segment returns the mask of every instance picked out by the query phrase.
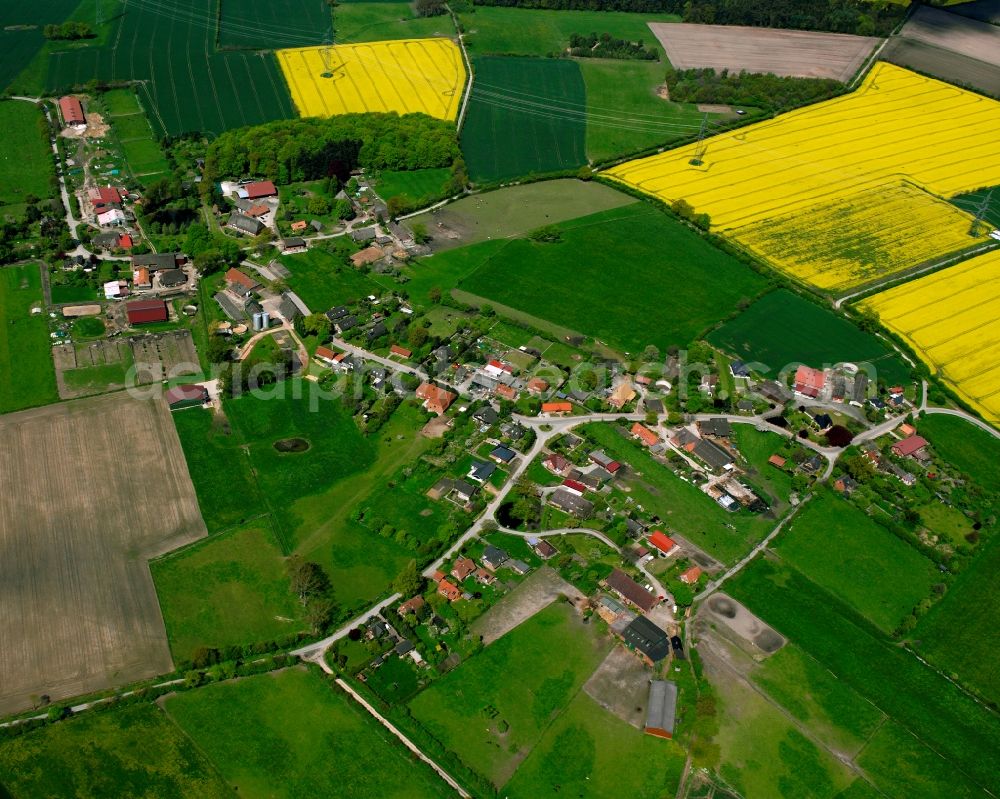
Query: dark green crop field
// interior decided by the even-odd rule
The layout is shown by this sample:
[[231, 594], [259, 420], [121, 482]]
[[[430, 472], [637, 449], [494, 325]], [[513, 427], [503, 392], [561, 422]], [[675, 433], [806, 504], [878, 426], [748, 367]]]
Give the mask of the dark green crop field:
[[269, 0], [265, 2], [247, 2], [243, 0], [219, 0], [221, 7], [219, 30], [219, 49], [255, 49], [266, 50], [317, 45], [322, 43], [331, 26], [331, 7], [323, 0]]
[[0, 0], [0, 80], [0, 90], [5, 89], [25, 67], [45, 44], [42, 28], [46, 24], [63, 22], [79, 4], [79, 0], [47, 0], [41, 3], [25, 3], [18, 0]]
[[476, 59], [473, 65], [476, 76], [461, 139], [462, 149], [472, 180], [488, 182], [534, 173], [538, 174], [576, 168], [586, 163], [586, 92], [579, 65], [569, 60], [485, 57]]
[[909, 369], [899, 356], [872, 335], [864, 332], [848, 321], [823, 308], [788, 291], [782, 289], [767, 294], [734, 319], [709, 334], [707, 341], [747, 362], [755, 361], [756, 370], [773, 376], [791, 364], [804, 363], [816, 367], [843, 362], [870, 363], [879, 377], [891, 384], [908, 379]]

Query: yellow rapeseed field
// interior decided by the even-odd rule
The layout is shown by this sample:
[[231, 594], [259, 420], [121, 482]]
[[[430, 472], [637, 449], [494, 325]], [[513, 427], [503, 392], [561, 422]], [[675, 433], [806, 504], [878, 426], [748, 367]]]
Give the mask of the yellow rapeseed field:
[[[845, 289], [976, 243], [977, 239], [959, 235], [963, 223], [968, 228], [972, 218], [935, 199], [1000, 183], [1000, 158], [996, 158], [996, 144], [1000, 139], [1000, 103], [880, 61], [855, 92], [705, 140], [701, 166], [690, 164], [700, 145], [691, 145], [614, 167], [606, 175], [668, 202], [684, 198], [697, 212], [710, 214], [713, 229], [742, 243], [793, 276], [827, 289]], [[840, 225], [844, 229], [832, 246], [825, 236]], [[785, 250], [790, 229], [795, 228], [793, 254]], [[879, 192], [885, 192], [884, 207], [878, 203]]]
[[882, 324], [908, 341], [922, 359], [954, 387], [957, 392], [988, 421], [994, 424], [1000, 423], [1000, 251], [994, 251], [881, 293], [862, 301], [861, 306], [878, 314]]
[[357, 112], [422, 112], [434, 117], [455, 120], [466, 76], [460, 50], [450, 39], [429, 38], [277, 50], [278, 59], [299, 115], [326, 117], [337, 114]]

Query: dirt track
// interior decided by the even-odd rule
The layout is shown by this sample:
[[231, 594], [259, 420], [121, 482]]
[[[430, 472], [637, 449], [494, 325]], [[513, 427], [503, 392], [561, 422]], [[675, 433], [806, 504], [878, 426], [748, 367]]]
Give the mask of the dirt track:
[[0, 714], [29, 708], [32, 694], [47, 694], [55, 700], [162, 673], [172, 668], [163, 622], [146, 559], [206, 535], [205, 529], [170, 414], [159, 400], [134, 400], [124, 393], [74, 402], [0, 417], [0, 437], [6, 443], [0, 467], [0, 642]]
[[780, 76], [827, 78], [848, 81], [861, 66], [880, 40], [876, 38], [831, 33], [678, 23], [649, 23], [649, 27], [663, 47], [671, 64], [678, 69], [701, 68], [708, 67], [758, 73], [770, 72]]

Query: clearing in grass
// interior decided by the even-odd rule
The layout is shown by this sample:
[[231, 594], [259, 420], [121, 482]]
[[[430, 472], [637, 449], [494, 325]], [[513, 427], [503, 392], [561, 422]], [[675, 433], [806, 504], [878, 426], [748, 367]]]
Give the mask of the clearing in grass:
[[240, 796], [271, 799], [349, 795], [362, 799], [443, 799], [451, 794], [447, 785], [406, 750], [355, 702], [317, 673], [301, 667], [215, 684], [169, 697], [164, 703], [167, 713], [213, 763], [229, 785], [238, 786]]
[[291, 273], [285, 280], [290, 289], [296, 293], [313, 313], [320, 313], [338, 305], [350, 304], [373, 293], [380, 293], [372, 279], [349, 264], [343, 253], [326, 251], [321, 247], [314, 247], [301, 254], [280, 256], [280, 261]]
[[[750, 364], [753, 370], [772, 377], [802, 362], [817, 368], [840, 363], [868, 364], [873, 368], [870, 373], [888, 384], [908, 381], [911, 369], [894, 350], [873, 335], [862, 331], [852, 323], [821, 306], [783, 288], [762, 297], [737, 316], [713, 331], [707, 337], [708, 342]], [[789, 335], [788, 330], [796, 331], [795, 335]]]
[[519, 176], [573, 170], [586, 163], [586, 91], [579, 65], [573, 61], [557, 59], [480, 57], [474, 60], [475, 79], [461, 138], [462, 150], [472, 181], [487, 183]]
[[336, 43], [350, 44], [370, 41], [455, 36], [455, 31], [450, 16], [445, 14], [429, 17], [418, 17], [412, 3], [389, 0], [376, 0], [372, 3], [361, 0], [341, 0], [334, 8], [334, 39]]
[[837, 598], [819, 588], [794, 569], [759, 557], [726, 584], [728, 592], [790, 639], [868, 701], [908, 729], [940, 755], [994, 795], [1000, 788], [1000, 719], [957, 686], [905, 650], [885, 640]]
[[32, 314], [33, 308], [42, 308], [42, 298], [40, 266], [36, 262], [0, 268], [0, 326], [5, 332], [0, 342], [0, 413], [51, 403], [58, 399], [46, 318], [43, 313]]
[[657, 799], [675, 794], [684, 768], [685, 752], [677, 743], [652, 737], [631, 726], [603, 708], [582, 690], [550, 727], [501, 793], [511, 799], [534, 799], [538, 797], [564, 795], [596, 799], [611, 796], [628, 796], [637, 799]]
[[300, 117], [328, 117], [336, 114], [374, 112], [419, 113], [446, 120], [455, 120], [466, 79], [465, 69], [458, 46], [448, 38], [411, 39], [360, 44], [287, 49], [278, 51], [277, 56]]
[[100, 712], [88, 712], [79, 717], [48, 725], [0, 743], [0, 794], [16, 796], [22, 799], [45, 799], [56, 796], [155, 796], [159, 799], [181, 799], [194, 796], [204, 799], [232, 797], [232, 789], [194, 743], [170, 721], [161, 709], [152, 703], [138, 703]]
[[923, 414], [919, 421], [919, 433], [929, 440], [937, 454], [982, 488], [995, 491], [1000, 484], [1000, 439], [960, 418], [944, 414]]
[[[642, 202], [617, 210], [596, 214], [557, 226], [561, 240], [549, 243], [514, 238], [498, 249], [490, 242], [434, 258], [470, 262], [478, 259], [480, 266], [459, 284], [462, 290], [594, 337], [614, 348], [637, 354], [650, 343], [665, 351], [668, 346], [684, 346], [697, 339], [716, 318], [732, 311], [741, 300], [749, 301], [766, 286], [763, 278], [669, 216]], [[481, 257], [484, 248], [490, 248], [486, 258]]]
[[386, 201], [393, 197], [402, 198], [408, 207], [419, 207], [428, 205], [444, 196], [451, 177], [451, 170], [447, 168], [431, 168], [411, 171], [383, 171], [379, 174], [375, 190]]
[[931, 561], [852, 504], [829, 492], [822, 492], [815, 496], [798, 515], [781, 537], [777, 550], [781, 557], [818, 585], [839, 597], [884, 632], [891, 633], [922, 599], [928, 597], [938, 571]]
[[534, 749], [553, 720], [559, 716], [611, 647], [611, 639], [594, 635], [592, 626], [584, 625], [574, 609], [566, 603], [556, 601], [484, 649], [472, 659], [434, 683], [409, 703], [412, 715], [445, 746], [458, 754], [464, 762], [500, 786], [507, 782], [522, 759]]
[[198, 648], [221, 648], [282, 639], [305, 630], [301, 604], [292, 592], [283, 557], [271, 531], [269, 520], [265, 518], [200, 542], [194, 546], [150, 563], [173, 657], [179, 662], [192, 659]]

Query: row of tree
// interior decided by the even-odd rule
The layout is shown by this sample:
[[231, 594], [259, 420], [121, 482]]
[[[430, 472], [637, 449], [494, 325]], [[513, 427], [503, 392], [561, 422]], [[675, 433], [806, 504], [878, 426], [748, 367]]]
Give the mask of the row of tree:
[[844, 91], [844, 85], [835, 80], [791, 77], [743, 72], [716, 71], [712, 68], [680, 70], [669, 68], [665, 77], [671, 100], [686, 103], [722, 104], [753, 107], [774, 112], [783, 111], [824, 100]]
[[61, 24], [46, 24], [43, 29], [43, 34], [46, 39], [53, 40], [75, 40], [95, 37], [94, 32], [90, 25], [84, 22], [73, 21], [69, 21]]
[[455, 127], [450, 123], [421, 114], [368, 113], [339, 115], [326, 119], [310, 118], [278, 121], [227, 132], [218, 137], [209, 148], [206, 159], [205, 180], [214, 181], [227, 177], [256, 177], [284, 184], [297, 181], [320, 179], [333, 175], [345, 182], [351, 171], [359, 167], [371, 169], [409, 170], [452, 166], [460, 156]]
[[659, 50], [654, 47], [646, 47], [642, 39], [635, 42], [613, 37], [609, 33], [584, 35], [575, 33], [570, 35], [569, 46], [569, 52], [571, 56], [580, 57], [606, 58], [628, 60], [640, 60], [659, 61]]

